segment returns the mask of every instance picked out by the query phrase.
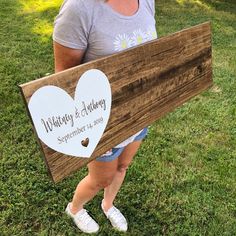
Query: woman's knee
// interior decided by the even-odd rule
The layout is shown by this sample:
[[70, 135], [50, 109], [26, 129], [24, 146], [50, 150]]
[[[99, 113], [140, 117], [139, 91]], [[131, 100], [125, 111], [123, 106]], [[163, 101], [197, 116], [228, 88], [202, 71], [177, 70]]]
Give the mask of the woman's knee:
[[104, 189], [105, 188], [111, 184], [114, 178], [114, 175], [109, 175], [105, 176], [99, 177], [95, 179], [95, 178], [90, 177], [90, 180], [92, 187], [98, 190]]
[[97, 188], [102, 189], [110, 185], [112, 182], [116, 174], [117, 168], [118, 160], [114, 160], [110, 162], [103, 162], [93, 161], [88, 164], [89, 173], [90, 179], [94, 187]]
[[98, 181], [97, 184], [100, 189], [103, 189], [109, 186], [112, 182], [114, 178], [115, 177], [109, 177], [109, 178], [101, 180]]
[[128, 170], [129, 164], [119, 164], [117, 170], [118, 173], [122, 174], [126, 173], [127, 168]]

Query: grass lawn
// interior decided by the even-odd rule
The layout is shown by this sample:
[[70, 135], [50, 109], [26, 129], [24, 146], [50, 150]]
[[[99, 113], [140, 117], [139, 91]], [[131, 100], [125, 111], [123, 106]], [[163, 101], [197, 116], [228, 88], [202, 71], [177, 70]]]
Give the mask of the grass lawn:
[[[214, 87], [198, 96], [151, 126], [149, 136], [144, 142], [127, 174], [125, 183], [117, 199], [116, 204], [128, 218], [129, 224], [128, 235], [236, 235], [236, 45], [236, 0], [189, 0], [161, 0], [156, 2], [156, 11], [157, 29], [160, 37], [208, 20], [212, 21], [213, 35], [213, 53]], [[53, 73], [53, 57], [51, 33], [53, 20], [58, 11], [61, 0], [0, 0], [0, 133], [0, 235], [76, 235], [81, 233], [64, 213], [65, 207], [72, 197], [76, 185], [86, 174], [86, 168], [56, 185], [52, 183], [48, 176], [28, 117], [17, 85], [29, 81], [42, 77], [48, 73]], [[101, 192], [86, 206], [101, 226], [99, 235], [123, 235], [114, 231], [100, 210]]]

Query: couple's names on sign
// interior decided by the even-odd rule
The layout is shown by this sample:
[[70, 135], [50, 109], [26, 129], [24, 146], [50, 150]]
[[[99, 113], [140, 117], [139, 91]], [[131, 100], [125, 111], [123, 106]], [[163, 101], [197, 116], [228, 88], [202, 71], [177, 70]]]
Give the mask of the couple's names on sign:
[[[212, 86], [211, 28], [209, 21], [202, 24], [180, 31], [168, 36], [146, 43], [111, 56], [105, 57], [47, 77], [24, 84], [20, 86], [22, 94], [28, 108], [32, 95], [41, 88], [48, 85], [57, 86], [70, 96], [70, 100], [79, 101], [86, 101], [83, 107], [78, 108], [80, 119], [75, 118], [75, 106], [72, 101], [67, 104], [72, 103], [71, 109], [67, 110], [59, 114], [70, 127], [72, 124], [72, 113], [73, 117], [74, 127], [63, 133], [65, 134], [60, 136], [60, 142], [56, 137], [57, 145], [62, 146], [74, 140], [78, 132], [82, 134], [80, 142], [81, 148], [87, 150], [90, 146], [93, 139], [93, 132], [98, 140], [95, 149], [90, 158], [79, 158], [72, 155], [66, 155], [52, 149], [39, 138], [39, 142], [42, 148], [44, 158], [53, 181], [57, 182], [79, 169], [86, 164], [139, 131], [175, 109], [193, 97]], [[112, 96], [112, 106], [109, 111], [108, 101], [106, 97], [106, 110], [102, 110], [105, 106], [96, 109], [102, 111], [103, 115], [96, 114], [93, 118], [88, 115], [83, 121], [81, 112], [83, 109], [83, 114], [94, 114], [88, 106], [92, 100], [93, 96], [89, 98], [83, 99], [84, 94], [82, 90], [77, 91], [78, 78], [91, 69], [97, 69], [103, 72], [109, 81], [109, 86]], [[99, 135], [96, 136], [96, 129], [103, 126], [104, 130], [101, 129]], [[58, 113], [55, 113], [50, 116], [43, 117], [46, 123], [50, 117]], [[89, 90], [97, 86], [90, 82]], [[63, 98], [62, 102], [67, 99], [62, 93]], [[99, 99], [95, 99], [94, 102], [99, 102]], [[93, 119], [88, 120], [88, 116]], [[40, 120], [40, 124], [42, 127], [42, 121]], [[82, 121], [74, 125], [79, 120]], [[65, 113], [69, 116], [64, 117]], [[77, 95], [82, 94], [80, 98]]]
[[75, 128], [73, 131], [62, 136], [58, 136], [57, 139], [59, 144], [67, 143], [71, 139], [86, 131], [86, 129], [91, 129], [96, 126], [103, 123], [103, 118], [102, 116], [94, 120], [90, 123], [87, 124], [80, 127], [75, 127], [75, 120], [80, 118], [83, 117], [89, 116], [89, 114], [95, 111], [101, 109], [99, 110], [105, 111], [106, 109], [106, 100], [102, 99], [96, 102], [93, 98], [91, 102], [87, 104], [83, 101], [82, 102], [82, 109], [75, 107], [75, 112], [70, 114], [64, 114], [63, 116], [57, 115], [59, 116], [54, 116], [44, 119], [42, 118], [41, 120], [46, 132], [53, 132], [53, 130], [61, 127], [64, 126], [70, 125], [70, 126]]
[[[82, 103], [82, 110], [78, 109], [80, 108], [75, 107], [75, 113], [65, 114], [63, 116], [57, 115], [44, 119], [42, 118], [41, 120], [46, 132], [48, 133], [49, 132], [53, 131], [54, 128], [60, 128], [61, 126], [70, 124], [72, 128], [73, 127], [74, 127], [75, 122], [74, 121], [75, 119], [79, 119], [80, 117], [84, 117], [89, 115], [92, 112], [98, 109], [106, 110], [106, 103], [105, 99], [102, 99], [98, 101], [94, 101], [94, 99], [92, 99], [92, 101], [88, 104], [86, 104], [83, 100]], [[94, 124], [96, 124], [96, 121], [94, 121]]]

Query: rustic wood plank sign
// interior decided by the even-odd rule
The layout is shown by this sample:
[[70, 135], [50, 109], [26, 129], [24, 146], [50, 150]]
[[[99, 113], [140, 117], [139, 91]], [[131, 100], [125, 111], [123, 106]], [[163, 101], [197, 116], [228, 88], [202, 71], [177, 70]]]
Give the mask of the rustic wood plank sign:
[[[59, 73], [20, 85], [21, 91], [34, 128], [39, 141], [48, 170], [54, 182], [57, 182], [79, 169], [95, 158], [152, 123], [196, 95], [212, 86], [211, 28], [210, 23], [206, 22], [188, 29], [183, 30], [173, 34], [141, 45], [137, 47], [78, 66]], [[50, 139], [39, 133], [44, 125], [44, 132], [53, 133], [49, 120], [42, 120], [45, 111], [41, 107], [47, 107], [49, 117], [58, 112], [61, 126], [73, 127], [75, 133], [75, 128], [85, 135], [80, 137], [80, 143], [74, 143], [78, 149], [60, 149], [55, 142], [51, 144]], [[91, 132], [85, 133], [87, 128], [88, 120], [81, 118], [84, 107], [78, 107], [78, 122], [72, 119], [73, 109], [77, 108], [72, 103], [77, 101], [84, 102], [100, 102], [95, 111], [96, 115], [89, 120], [92, 125], [102, 123], [100, 131], [90, 126], [94, 131], [99, 133], [94, 143], [93, 150], [83, 155], [78, 148], [88, 148], [92, 142]], [[84, 98], [83, 90], [89, 92], [94, 85], [99, 87], [92, 79], [88, 79], [91, 85], [85, 84], [86, 89], [77, 91], [77, 87], [85, 74], [95, 70], [105, 76], [109, 82], [104, 85], [108, 95], [93, 95], [97, 92], [92, 92], [92, 98]], [[70, 128], [68, 135], [55, 140], [63, 142], [73, 140], [73, 135], [77, 136]], [[55, 91], [60, 91], [58, 96], [62, 98], [58, 107], [57, 100], [48, 94], [58, 93]], [[55, 134], [53, 138], [58, 137], [56, 124], [54, 126]], [[109, 88], [112, 93], [109, 99]], [[72, 106], [72, 111], [66, 109]], [[104, 103], [108, 104], [105, 110]], [[43, 111], [37, 111], [39, 107]], [[94, 120], [100, 115], [100, 119]], [[101, 121], [104, 115], [105, 121]], [[109, 109], [109, 101], [111, 105]]]

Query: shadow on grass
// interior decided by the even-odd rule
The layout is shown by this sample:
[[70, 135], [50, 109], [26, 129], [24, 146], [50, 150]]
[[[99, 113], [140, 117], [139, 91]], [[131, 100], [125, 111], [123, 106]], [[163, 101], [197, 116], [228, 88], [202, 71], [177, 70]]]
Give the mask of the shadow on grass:
[[177, 3], [180, 5], [191, 8], [192, 7], [197, 7], [210, 11], [210, 10], [214, 11], [227, 12], [231, 14], [236, 14], [236, 6], [234, 7], [231, 6], [236, 2], [233, 0], [216, 1], [212, 0], [176, 0], [176, 4]]
[[[222, 1], [208, 0], [201, 0], [201, 2], [202, 2], [209, 6], [216, 11], [224, 11], [235, 15], [236, 13], [236, 5], [235, 0], [226, 0]], [[231, 6], [234, 4], [234, 7]]]

